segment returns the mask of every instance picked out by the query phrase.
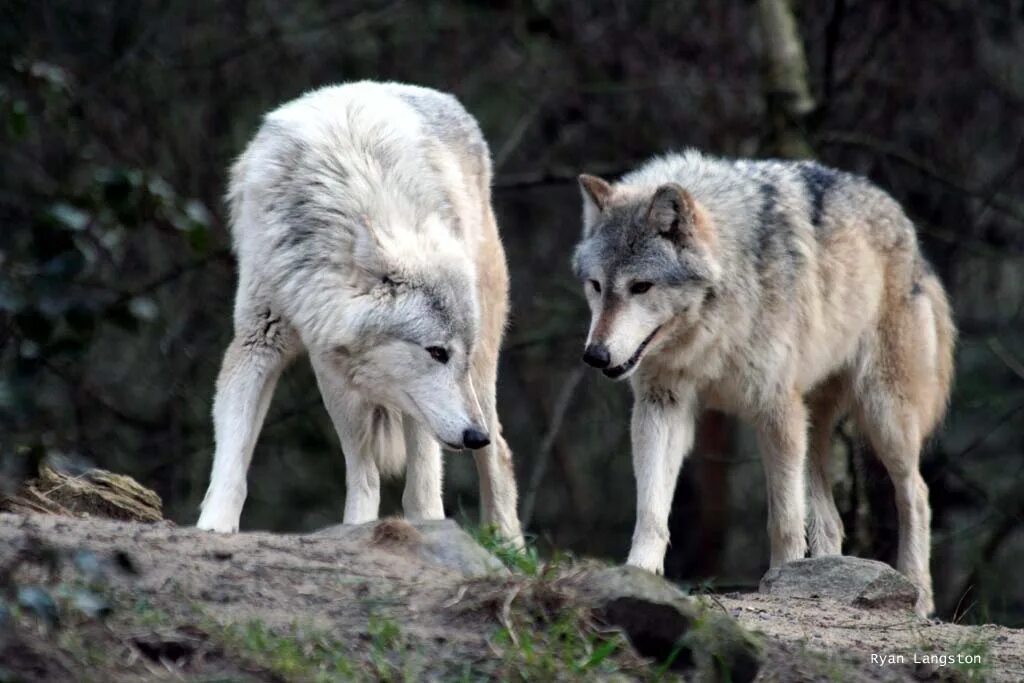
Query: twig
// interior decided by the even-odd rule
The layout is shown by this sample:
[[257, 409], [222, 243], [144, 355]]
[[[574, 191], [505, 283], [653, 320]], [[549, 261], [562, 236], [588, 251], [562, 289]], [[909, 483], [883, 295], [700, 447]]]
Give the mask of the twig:
[[519, 648], [519, 640], [511, 622], [511, 604], [521, 591], [522, 585], [516, 585], [509, 593], [504, 600], [500, 616], [501, 622], [508, 632], [511, 639], [515, 646]]
[[446, 602], [441, 605], [442, 609], [448, 609], [456, 605], [461, 602], [465, 595], [467, 591], [467, 585], [463, 584], [459, 589], [457, 593], [453, 598]]
[[227, 247], [211, 252], [202, 258], [188, 263], [173, 267], [166, 272], [137, 289], [129, 292], [122, 292], [110, 307], [124, 304], [137, 297], [147, 294], [168, 284], [191, 272], [205, 267], [214, 261], [231, 259], [231, 250]]
[[989, 347], [996, 356], [1019, 378], [1024, 379], [1024, 365], [1009, 352], [997, 337], [990, 337], [987, 341]]
[[531, 521], [537, 492], [550, 461], [555, 442], [576, 389], [584, 376], [584, 367], [580, 365], [571, 371], [564, 382], [554, 405], [550, 423], [537, 455], [536, 462], [523, 498], [521, 517], [523, 527], [528, 527]]
[[534, 103], [517, 122], [506, 139], [495, 153], [493, 159], [493, 167], [495, 172], [500, 170], [519, 146], [525, 134], [544, 106], [547, 96], [545, 94], [535, 98]]
[[927, 159], [896, 145], [860, 133], [836, 131], [816, 135], [815, 143], [822, 145], [832, 145], [860, 147], [896, 160], [917, 170], [926, 176], [966, 196], [986, 200], [989, 205], [1018, 221], [1024, 223], [1024, 209], [1003, 194], [990, 192], [980, 188], [971, 187], [956, 179], [953, 175], [939, 170]]

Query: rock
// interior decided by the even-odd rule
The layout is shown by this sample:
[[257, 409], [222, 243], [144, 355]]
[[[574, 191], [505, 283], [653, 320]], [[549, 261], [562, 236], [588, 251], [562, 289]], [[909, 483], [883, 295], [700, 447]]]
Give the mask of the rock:
[[758, 638], [741, 627], [727, 614], [709, 609], [685, 595], [681, 590], [659, 576], [635, 567], [619, 566], [587, 570], [576, 580], [579, 593], [593, 605], [592, 609], [595, 616], [605, 622], [623, 629], [636, 650], [641, 654], [665, 662], [671, 659], [670, 668], [678, 671], [697, 670], [696, 679], [702, 681], [731, 681], [738, 683], [753, 681], [761, 667], [763, 646]]
[[918, 589], [904, 576], [886, 564], [878, 561], [846, 556], [829, 556], [798, 560], [770, 569], [760, 581], [760, 592], [778, 596], [804, 598], [826, 598], [851, 605], [887, 609], [912, 610], [917, 600]]
[[507, 574], [508, 570], [500, 560], [489, 553], [452, 520], [420, 521], [412, 522], [404, 519], [388, 518], [359, 525], [337, 525], [318, 531], [315, 535], [337, 538], [343, 538], [356, 543], [364, 543], [399, 553], [412, 553], [428, 563], [442, 567], [470, 578]]

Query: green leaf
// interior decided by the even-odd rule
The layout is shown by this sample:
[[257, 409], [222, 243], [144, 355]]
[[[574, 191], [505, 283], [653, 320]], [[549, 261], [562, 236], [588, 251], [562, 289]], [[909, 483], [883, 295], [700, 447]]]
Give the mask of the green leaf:
[[618, 647], [616, 640], [606, 640], [597, 647], [589, 658], [580, 666], [580, 670], [584, 671], [599, 666], [602, 662], [616, 651]]
[[66, 202], [59, 202], [49, 207], [48, 212], [50, 217], [54, 219], [56, 223], [67, 229], [74, 231], [81, 231], [86, 229], [92, 220], [91, 215], [87, 212]]
[[132, 297], [128, 305], [133, 316], [142, 321], [150, 322], [158, 318], [159, 314], [159, 309], [156, 303], [150, 297]]

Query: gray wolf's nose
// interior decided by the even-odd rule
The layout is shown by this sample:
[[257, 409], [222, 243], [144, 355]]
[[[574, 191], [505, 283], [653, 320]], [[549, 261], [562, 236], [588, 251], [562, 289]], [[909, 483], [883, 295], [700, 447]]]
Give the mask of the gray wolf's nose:
[[463, 444], [465, 448], [476, 450], [488, 446], [490, 443], [489, 435], [485, 432], [477, 428], [473, 427], [463, 431]]
[[606, 346], [598, 343], [587, 346], [581, 359], [590, 366], [601, 369], [609, 367], [610, 361], [610, 354]]

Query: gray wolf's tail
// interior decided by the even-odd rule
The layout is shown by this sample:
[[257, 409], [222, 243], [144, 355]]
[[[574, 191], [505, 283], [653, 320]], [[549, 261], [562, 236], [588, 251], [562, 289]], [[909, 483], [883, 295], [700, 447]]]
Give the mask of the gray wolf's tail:
[[954, 351], [957, 337], [957, 331], [953, 322], [950, 306], [947, 296], [938, 278], [929, 272], [922, 278], [921, 283], [924, 294], [932, 309], [936, 342], [936, 387], [930, 413], [922, 426], [924, 436], [930, 434], [938, 425], [944, 417], [948, 405], [953, 379]]

